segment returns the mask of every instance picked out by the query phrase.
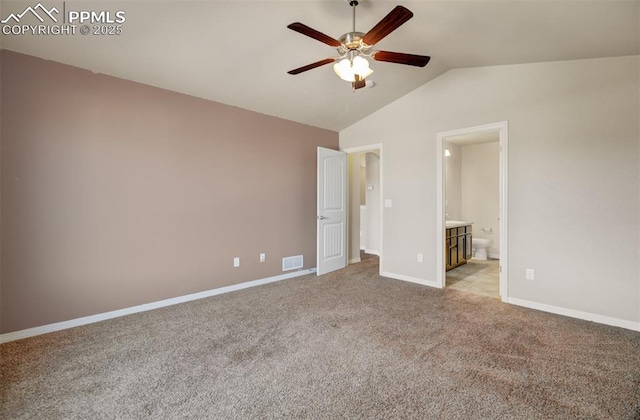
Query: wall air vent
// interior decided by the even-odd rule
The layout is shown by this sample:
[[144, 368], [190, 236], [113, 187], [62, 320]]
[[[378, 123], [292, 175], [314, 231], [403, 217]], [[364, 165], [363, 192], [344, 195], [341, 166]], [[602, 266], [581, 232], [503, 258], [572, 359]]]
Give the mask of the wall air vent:
[[283, 271], [287, 271], [297, 269], [302, 269], [304, 264], [303, 261], [303, 255], [300, 255], [296, 256], [286, 257], [282, 259], [282, 269]]

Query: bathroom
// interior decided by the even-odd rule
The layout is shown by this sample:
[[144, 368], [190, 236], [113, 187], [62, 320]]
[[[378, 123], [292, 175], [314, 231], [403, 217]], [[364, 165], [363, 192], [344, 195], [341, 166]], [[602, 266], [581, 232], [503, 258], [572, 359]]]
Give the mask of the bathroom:
[[[455, 229], [447, 231], [445, 255], [457, 240], [465, 249], [460, 251], [461, 258], [459, 263], [447, 266], [446, 279], [446, 287], [482, 295], [499, 298], [500, 218], [500, 173], [499, 132], [493, 131], [446, 138], [445, 144], [445, 227], [457, 227], [464, 232], [464, 226], [471, 235], [457, 237]], [[467, 244], [470, 238], [472, 245]]]

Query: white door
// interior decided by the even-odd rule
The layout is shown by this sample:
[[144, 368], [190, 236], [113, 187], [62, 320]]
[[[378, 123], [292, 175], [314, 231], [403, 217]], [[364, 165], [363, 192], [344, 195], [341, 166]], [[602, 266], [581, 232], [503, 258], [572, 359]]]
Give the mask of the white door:
[[317, 182], [317, 276], [346, 267], [347, 261], [347, 233], [346, 229], [347, 211], [347, 164], [346, 153], [329, 149], [318, 147]]

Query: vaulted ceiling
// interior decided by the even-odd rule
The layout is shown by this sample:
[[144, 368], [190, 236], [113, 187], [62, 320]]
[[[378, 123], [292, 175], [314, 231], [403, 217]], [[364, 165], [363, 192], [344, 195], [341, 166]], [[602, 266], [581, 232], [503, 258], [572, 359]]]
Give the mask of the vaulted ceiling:
[[[375, 48], [432, 56], [431, 62], [424, 68], [373, 62], [375, 88], [352, 91], [350, 84], [339, 79], [329, 65], [294, 76], [286, 71], [338, 54], [331, 47], [287, 29], [288, 24], [298, 21], [336, 38], [351, 30], [351, 7], [343, 0], [258, 1], [141, 1], [42, 1], [43, 5], [76, 10], [126, 11], [123, 34], [110, 36], [2, 35], [0, 43], [4, 48], [159, 87], [323, 128], [339, 131], [451, 69], [460, 68], [640, 54], [639, 1], [513, 1], [400, 1], [362, 0], [357, 10], [357, 30], [366, 32], [399, 3], [414, 12], [414, 17], [379, 43]], [[0, 7], [2, 18], [38, 1], [3, 1]]]

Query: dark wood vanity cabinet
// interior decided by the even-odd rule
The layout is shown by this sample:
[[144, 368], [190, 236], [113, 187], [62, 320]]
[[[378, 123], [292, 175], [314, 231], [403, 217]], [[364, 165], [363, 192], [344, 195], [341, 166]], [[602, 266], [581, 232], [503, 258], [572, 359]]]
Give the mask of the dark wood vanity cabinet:
[[467, 263], [467, 260], [471, 258], [472, 254], [471, 246], [472, 244], [472, 229], [471, 225], [462, 226], [446, 228], [445, 258], [446, 268], [447, 271], [459, 266]]

